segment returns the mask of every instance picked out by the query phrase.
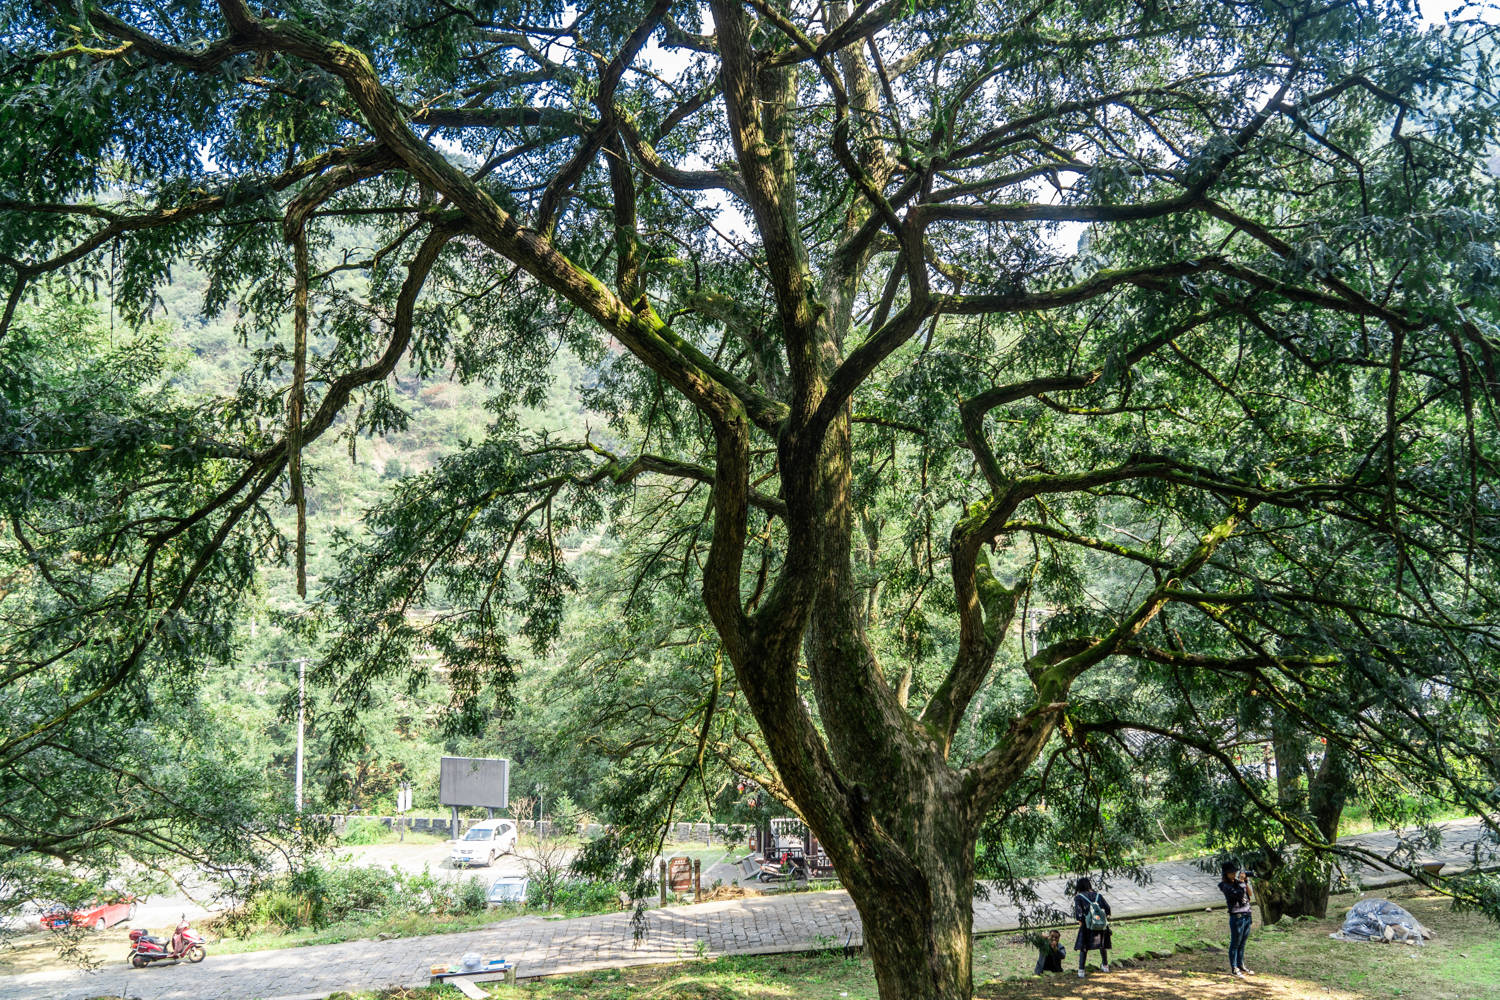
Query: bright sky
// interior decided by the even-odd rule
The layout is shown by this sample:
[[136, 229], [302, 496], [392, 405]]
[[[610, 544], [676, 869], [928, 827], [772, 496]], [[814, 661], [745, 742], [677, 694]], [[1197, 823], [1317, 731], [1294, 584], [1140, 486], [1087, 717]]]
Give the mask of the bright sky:
[[1427, 0], [1418, 5], [1424, 21], [1430, 24], [1441, 24], [1447, 15], [1452, 14], [1469, 17], [1477, 17], [1489, 23], [1500, 23], [1500, 7], [1493, 3], [1470, 3], [1463, 0]]

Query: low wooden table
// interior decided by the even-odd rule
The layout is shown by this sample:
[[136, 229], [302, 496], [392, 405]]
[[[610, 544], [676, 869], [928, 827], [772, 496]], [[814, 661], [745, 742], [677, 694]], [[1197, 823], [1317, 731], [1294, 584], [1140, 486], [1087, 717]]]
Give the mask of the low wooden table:
[[475, 987], [475, 983], [501, 980], [510, 985], [515, 984], [517, 975], [517, 965], [512, 961], [501, 966], [487, 967], [470, 972], [460, 971], [432, 973], [431, 980], [433, 984], [445, 982], [455, 986], [459, 991], [476, 1000], [482, 1000], [488, 995]]

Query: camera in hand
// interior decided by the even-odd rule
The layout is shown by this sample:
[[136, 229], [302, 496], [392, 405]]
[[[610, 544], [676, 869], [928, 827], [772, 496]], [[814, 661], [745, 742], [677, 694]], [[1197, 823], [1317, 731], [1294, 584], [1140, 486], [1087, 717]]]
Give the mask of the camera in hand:
[[1246, 880], [1252, 879], [1257, 879], [1261, 877], [1258, 872], [1252, 869], [1246, 869], [1241, 871], [1243, 876]]

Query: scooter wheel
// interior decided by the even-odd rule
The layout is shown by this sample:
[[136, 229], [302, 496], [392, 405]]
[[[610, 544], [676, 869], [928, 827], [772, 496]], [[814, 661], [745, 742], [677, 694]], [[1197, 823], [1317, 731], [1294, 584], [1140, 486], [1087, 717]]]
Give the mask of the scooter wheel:
[[190, 963], [197, 963], [202, 961], [206, 956], [206, 949], [200, 945], [196, 945], [189, 949], [185, 956]]
[[135, 968], [145, 968], [149, 961], [144, 957], [138, 954], [132, 954], [130, 957], [130, 963]]

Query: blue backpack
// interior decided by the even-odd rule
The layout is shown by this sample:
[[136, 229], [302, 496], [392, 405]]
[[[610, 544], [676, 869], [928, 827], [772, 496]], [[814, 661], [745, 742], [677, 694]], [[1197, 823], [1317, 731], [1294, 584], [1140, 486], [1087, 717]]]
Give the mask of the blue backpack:
[[1109, 926], [1108, 917], [1100, 902], [1101, 897], [1096, 892], [1092, 900], [1080, 893], [1076, 897], [1083, 900], [1087, 908], [1083, 917], [1084, 926], [1088, 929], [1094, 931], [1106, 930]]

